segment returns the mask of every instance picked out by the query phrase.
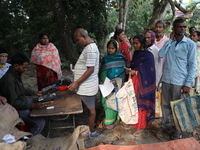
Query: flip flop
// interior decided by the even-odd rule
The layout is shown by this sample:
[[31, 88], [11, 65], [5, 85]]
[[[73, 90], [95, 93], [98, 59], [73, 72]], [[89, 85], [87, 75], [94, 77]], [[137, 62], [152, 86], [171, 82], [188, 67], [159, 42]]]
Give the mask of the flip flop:
[[104, 145], [113, 145], [113, 142], [111, 141], [104, 141], [104, 143], [103, 141]]
[[104, 145], [104, 143], [100, 141], [99, 140], [96, 144], [96, 146], [103, 145]]
[[109, 130], [113, 129], [115, 126], [115, 124], [110, 124], [112, 125], [105, 125], [105, 128]]
[[181, 131], [175, 131], [171, 136], [172, 141], [173, 140], [182, 139], [182, 135]]
[[100, 133], [95, 131], [89, 134], [90, 139], [92, 137], [97, 137], [105, 133], [103, 132]]
[[103, 141], [105, 142], [98, 141], [96, 144], [96, 146], [103, 145], [113, 145], [113, 142], [111, 141]]
[[133, 128], [135, 128], [131, 125], [127, 124], [124, 126], [125, 130], [129, 130]]
[[141, 135], [143, 131], [144, 130], [138, 130], [132, 134], [135, 136], [136, 136], [136, 137]]

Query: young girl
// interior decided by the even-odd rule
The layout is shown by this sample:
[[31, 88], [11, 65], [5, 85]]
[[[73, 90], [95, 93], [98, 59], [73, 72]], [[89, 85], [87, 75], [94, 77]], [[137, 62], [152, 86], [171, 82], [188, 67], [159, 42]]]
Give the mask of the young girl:
[[200, 31], [195, 31], [191, 33], [191, 39], [195, 42], [197, 46], [196, 51], [197, 49], [196, 54], [196, 67], [195, 82], [195, 88], [197, 93], [200, 94], [200, 40], [199, 42], [200, 38]]
[[154, 116], [155, 112], [155, 91], [156, 87], [155, 82], [156, 82], [155, 78], [155, 71], [154, 58], [151, 52], [147, 50], [146, 51], [145, 44], [146, 41], [144, 36], [140, 34], [137, 34], [133, 39], [133, 45], [135, 50], [133, 56], [133, 58], [130, 64], [131, 70], [129, 71], [127, 70], [126, 72], [131, 74], [135, 92], [136, 97], [138, 105], [138, 113], [139, 115], [138, 124], [132, 125], [138, 129], [142, 129], [146, 128], [146, 122], [152, 118]]
[[[121, 86], [122, 85], [118, 83], [122, 83], [125, 77], [125, 73], [124, 68], [126, 65], [126, 60], [125, 58], [118, 49], [118, 46], [116, 41], [114, 40], [110, 40], [107, 44], [107, 52], [104, 56], [102, 60], [102, 63], [100, 69], [100, 82], [104, 83], [106, 77], [115, 82], [118, 87], [115, 88], [120, 88]], [[104, 124], [105, 124], [107, 129], [111, 129], [115, 126], [114, 124], [117, 119], [118, 113], [118, 112], [111, 109], [107, 107], [106, 103], [106, 99], [108, 98], [101, 96], [101, 101], [105, 111], [105, 120]]]

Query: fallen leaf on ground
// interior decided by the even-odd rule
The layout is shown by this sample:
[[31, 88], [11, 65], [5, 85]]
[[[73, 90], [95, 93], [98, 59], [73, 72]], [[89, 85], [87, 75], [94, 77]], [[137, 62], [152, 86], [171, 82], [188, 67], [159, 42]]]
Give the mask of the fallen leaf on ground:
[[124, 139], [125, 143], [128, 145], [136, 145], [136, 138], [132, 139]]
[[115, 131], [114, 130], [113, 135], [119, 139], [120, 139], [122, 133], [118, 132], [120, 131]]

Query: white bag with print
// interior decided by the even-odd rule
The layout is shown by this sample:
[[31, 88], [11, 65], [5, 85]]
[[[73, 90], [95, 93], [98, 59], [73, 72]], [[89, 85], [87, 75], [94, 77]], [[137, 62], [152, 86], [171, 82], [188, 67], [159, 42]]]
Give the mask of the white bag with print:
[[118, 91], [116, 96], [118, 99], [118, 113], [122, 121], [127, 124], [137, 124], [138, 122], [138, 107], [136, 98], [132, 81], [131, 77], [128, 81], [129, 82], [125, 82], [124, 86]]

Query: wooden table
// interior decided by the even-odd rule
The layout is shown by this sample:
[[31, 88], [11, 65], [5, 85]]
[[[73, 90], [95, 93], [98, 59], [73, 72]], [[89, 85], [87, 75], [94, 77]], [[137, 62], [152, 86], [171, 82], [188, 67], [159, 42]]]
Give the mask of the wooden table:
[[[65, 91], [58, 91], [56, 92], [57, 98], [56, 97], [53, 101], [55, 102], [47, 104], [49, 106], [39, 109], [33, 109], [31, 112], [30, 116], [34, 117], [51, 116], [65, 115], [64, 118], [58, 119], [53, 119], [53, 117], [49, 117], [49, 128], [48, 137], [50, 133], [51, 128], [52, 129], [69, 128], [74, 128], [75, 130], [75, 117], [73, 114], [83, 113], [82, 103], [80, 97], [80, 96], [73, 92], [71, 92], [68, 90]], [[73, 126], [52, 127], [51, 126], [51, 121], [56, 120], [65, 120], [70, 116], [68, 115], [72, 114], [73, 120]], [[48, 107], [52, 107], [51, 106], [55, 107], [52, 109], [47, 109]]]
[[[39, 109], [34, 109], [32, 110], [30, 115], [33, 117], [50, 116], [60, 115], [75, 114], [81, 113], [83, 112], [82, 103], [80, 97], [75, 93], [68, 90], [64, 91], [57, 91], [56, 94], [58, 98], [55, 98], [53, 103], [46, 104], [49, 106]], [[54, 106], [54, 109], [46, 109], [51, 106]]]

